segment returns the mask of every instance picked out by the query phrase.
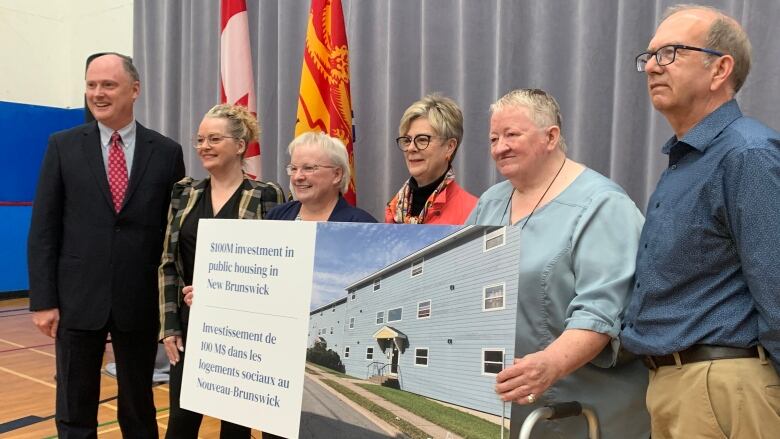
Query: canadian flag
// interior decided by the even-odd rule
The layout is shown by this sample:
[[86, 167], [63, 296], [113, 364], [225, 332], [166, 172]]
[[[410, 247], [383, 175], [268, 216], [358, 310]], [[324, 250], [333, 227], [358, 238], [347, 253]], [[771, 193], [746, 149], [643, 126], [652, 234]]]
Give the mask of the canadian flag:
[[[248, 25], [248, 17], [245, 0], [221, 0], [221, 28], [220, 51], [221, 87], [221, 102], [242, 105], [246, 107], [256, 116], [256, 106], [250, 41]], [[244, 157], [244, 171], [253, 179], [261, 179], [261, 154], [259, 142], [252, 142], [248, 147]]]

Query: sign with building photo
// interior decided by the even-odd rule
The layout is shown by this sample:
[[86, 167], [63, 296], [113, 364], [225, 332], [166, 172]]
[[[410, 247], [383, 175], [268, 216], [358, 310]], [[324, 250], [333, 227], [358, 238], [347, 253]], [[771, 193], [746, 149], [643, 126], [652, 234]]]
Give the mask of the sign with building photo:
[[311, 294], [316, 223], [228, 220], [200, 220], [193, 283], [196, 300], [190, 315], [181, 398], [183, 408], [291, 438], [298, 437], [303, 389], [306, 335]]
[[306, 348], [323, 350], [338, 363], [329, 365], [354, 378], [384, 382], [405, 391], [499, 416], [504, 406], [494, 391], [495, 375], [502, 369], [504, 358], [512, 358], [514, 346], [518, 271], [518, 237], [512, 228], [303, 222], [207, 220], [200, 223], [194, 282], [196, 297], [190, 320], [181, 403], [184, 408], [287, 437], [297, 437], [300, 424], [308, 422], [301, 415]]

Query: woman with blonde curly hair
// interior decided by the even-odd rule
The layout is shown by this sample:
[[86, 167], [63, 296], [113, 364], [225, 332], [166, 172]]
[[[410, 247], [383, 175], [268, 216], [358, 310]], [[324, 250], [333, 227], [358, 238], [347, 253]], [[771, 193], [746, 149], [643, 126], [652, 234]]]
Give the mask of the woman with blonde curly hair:
[[[159, 270], [161, 334], [168, 357], [172, 365], [170, 373], [170, 410], [166, 438], [197, 438], [203, 415], [180, 408], [179, 401], [182, 381], [184, 349], [186, 342], [198, 224], [200, 218], [262, 219], [272, 207], [283, 202], [285, 194], [277, 183], [252, 181], [242, 172], [242, 163], [248, 144], [258, 138], [260, 128], [255, 118], [245, 107], [227, 104], [213, 106], [205, 115], [193, 140], [193, 146], [209, 176], [201, 181], [186, 177], [173, 186], [162, 260]], [[250, 438], [250, 428], [222, 421], [220, 438]]]

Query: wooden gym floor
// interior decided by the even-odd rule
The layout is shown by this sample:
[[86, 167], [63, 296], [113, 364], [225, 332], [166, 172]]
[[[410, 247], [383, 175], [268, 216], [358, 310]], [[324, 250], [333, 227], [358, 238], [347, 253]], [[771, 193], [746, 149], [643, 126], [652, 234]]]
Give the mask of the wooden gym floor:
[[[0, 438], [55, 438], [57, 434], [54, 421], [55, 401], [55, 376], [54, 340], [41, 334], [33, 325], [28, 307], [28, 299], [0, 299]], [[122, 438], [117, 419], [116, 396], [117, 392], [116, 379], [104, 374], [101, 380], [101, 402], [98, 413], [98, 438]], [[168, 384], [154, 386], [154, 391], [160, 437], [164, 437], [168, 416]], [[219, 421], [205, 416], [199, 438], [219, 437]], [[103, 364], [113, 362], [111, 345], [107, 344]], [[259, 432], [253, 430], [252, 437], [257, 438], [261, 436]]]

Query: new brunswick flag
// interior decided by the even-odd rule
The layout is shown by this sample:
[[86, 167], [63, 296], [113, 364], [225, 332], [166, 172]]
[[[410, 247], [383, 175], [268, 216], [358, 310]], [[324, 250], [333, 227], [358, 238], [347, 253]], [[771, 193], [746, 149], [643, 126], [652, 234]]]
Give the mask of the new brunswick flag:
[[343, 15], [341, 0], [312, 0], [308, 23], [302, 69], [295, 136], [311, 131], [320, 131], [340, 139], [347, 147], [351, 171], [351, 179], [348, 191], [344, 196], [354, 206], [356, 201], [353, 145], [352, 115], [349, 72], [348, 47]]

